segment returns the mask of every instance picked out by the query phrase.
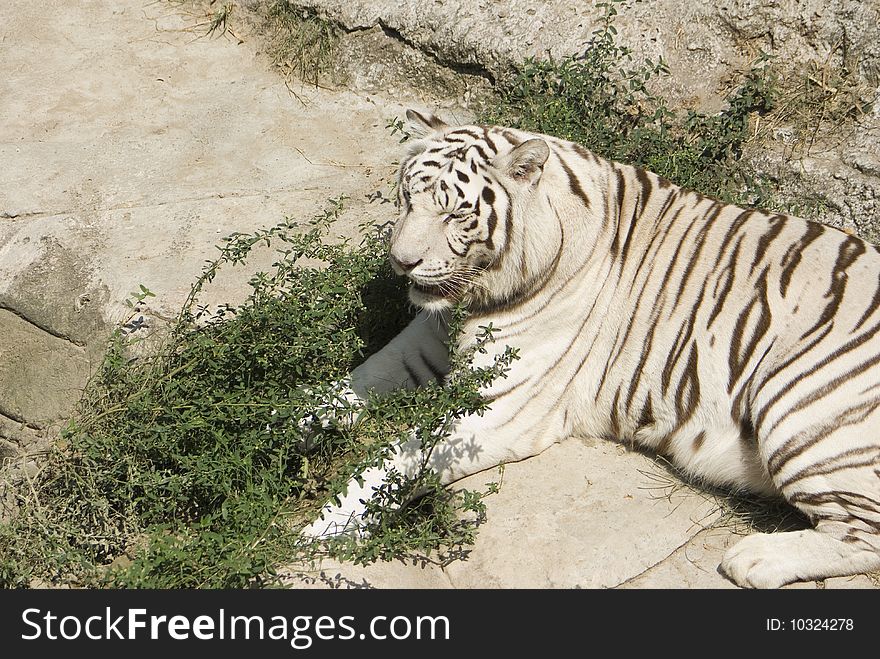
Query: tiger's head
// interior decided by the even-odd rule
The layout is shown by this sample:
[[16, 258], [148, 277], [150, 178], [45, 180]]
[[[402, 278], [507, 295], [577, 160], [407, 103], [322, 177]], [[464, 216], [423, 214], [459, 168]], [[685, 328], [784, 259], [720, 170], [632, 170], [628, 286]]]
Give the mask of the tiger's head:
[[508, 257], [516, 232], [517, 216], [527, 213], [549, 154], [549, 147], [543, 139], [519, 140], [512, 132], [478, 126], [451, 127], [436, 117], [410, 110], [406, 113], [414, 139], [401, 163], [398, 179], [399, 217], [392, 231], [390, 243], [390, 260], [395, 271], [410, 279], [409, 297], [415, 305], [433, 311], [444, 309], [461, 300], [485, 305], [515, 294], [521, 278], [520, 269], [511, 264], [517, 257]]

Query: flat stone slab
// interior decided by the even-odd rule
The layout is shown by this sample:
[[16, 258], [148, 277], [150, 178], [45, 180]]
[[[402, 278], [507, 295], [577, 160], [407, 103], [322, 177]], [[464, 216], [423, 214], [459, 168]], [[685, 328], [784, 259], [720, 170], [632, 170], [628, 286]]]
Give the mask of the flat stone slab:
[[[506, 465], [502, 473], [492, 470], [462, 480], [455, 486], [483, 491], [488, 483], [501, 482], [501, 491], [484, 499], [488, 514], [465, 558], [441, 567], [435, 564], [394, 561], [357, 566], [328, 559], [314, 566], [292, 567], [282, 571], [290, 586], [316, 588], [613, 588], [636, 589], [652, 588], [733, 589], [737, 587], [717, 571], [725, 550], [741, 538], [741, 530], [724, 521], [719, 503], [712, 494], [682, 483], [653, 458], [608, 440], [571, 438], [526, 461]], [[793, 584], [785, 588], [877, 588], [868, 576], [861, 575]]]
[[84, 353], [83, 348], [48, 333], [9, 311], [0, 309], [0, 393], [0, 414], [9, 420], [34, 426], [44, 425], [58, 418], [80, 399], [90, 368], [90, 364]]
[[[678, 488], [672, 477], [648, 457], [606, 440], [573, 438], [553, 446], [538, 457], [504, 467], [501, 491], [485, 500], [489, 521], [481, 528], [476, 545], [465, 562], [454, 562], [445, 569], [456, 587], [578, 588], [614, 588], [662, 561], [714, 520], [716, 504], [686, 488]], [[462, 480], [461, 486], [472, 488], [491, 474]]]
[[[465, 558], [443, 567], [399, 562], [377, 563], [363, 568], [328, 560], [310, 570], [290, 570], [314, 587], [365, 587], [386, 588], [415, 587], [492, 588], [608, 588], [628, 585], [668, 559], [718, 518], [717, 504], [708, 496], [683, 486], [650, 457], [606, 440], [571, 438], [532, 458], [462, 480], [455, 486], [483, 491], [490, 482], [501, 482], [500, 491], [484, 499], [488, 518], [479, 529], [477, 539]], [[717, 573], [712, 576], [682, 572], [677, 587], [685, 587], [699, 578], [710, 587], [725, 587], [729, 582]]]

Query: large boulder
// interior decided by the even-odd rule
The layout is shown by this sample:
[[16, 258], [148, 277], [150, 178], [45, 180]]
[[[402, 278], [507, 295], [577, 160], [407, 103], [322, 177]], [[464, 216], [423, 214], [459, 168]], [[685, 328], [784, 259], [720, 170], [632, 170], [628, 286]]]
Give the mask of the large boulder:
[[[671, 74], [653, 79], [651, 89], [667, 99], [673, 109], [691, 109], [710, 113], [718, 111], [762, 53], [770, 54], [782, 88], [779, 112], [751, 144], [745, 157], [759, 174], [778, 182], [782, 209], [855, 231], [869, 239], [880, 240], [880, 225], [874, 205], [880, 191], [875, 155], [880, 132], [880, 108], [876, 102], [880, 80], [880, 3], [857, 0], [726, 0], [714, 3], [697, 3], [686, 0], [650, 0], [614, 3], [618, 43], [633, 50], [633, 61], [665, 59]], [[603, 23], [604, 9], [592, 3], [574, 3], [563, 0], [512, 0], [503, 3], [480, 0], [407, 0], [287, 0], [288, 7], [325, 18], [345, 31], [345, 47], [339, 49], [337, 67], [345, 69], [350, 84], [363, 90], [405, 94], [400, 77], [424, 90], [442, 85], [446, 93], [435, 100], [425, 91], [423, 101], [451, 107], [469, 104], [474, 90], [484, 89], [526, 58], [556, 58], [583, 53]], [[801, 85], [814, 86], [813, 93], [799, 115], [790, 108], [806, 101]], [[450, 84], [443, 72], [458, 71], [463, 84]], [[276, 0], [246, 0], [245, 5], [263, 7]]]
[[[613, 20], [621, 43], [634, 49], [636, 57], [665, 58], [673, 72], [669, 82], [683, 100], [700, 98], [700, 92], [713, 97], [727, 86], [731, 72], [748, 67], [760, 50], [776, 55], [786, 65], [837, 58], [875, 88], [880, 82], [880, 6], [859, 0], [778, 0], [770, 3], [756, 0], [726, 0], [714, 3], [696, 3], [685, 0], [649, 0], [614, 4], [620, 14]], [[449, 67], [484, 72], [494, 77], [502, 76], [509, 66], [530, 57], [560, 57], [583, 52], [602, 23], [604, 10], [593, 3], [574, 3], [563, 0], [511, 0], [501, 3], [482, 0], [409, 0], [404, 2], [388, 0], [287, 0], [287, 6], [313, 12], [340, 25], [348, 33], [380, 28], [390, 38], [397, 39], [425, 52]], [[275, 0], [247, 0], [246, 5], [264, 5]]]

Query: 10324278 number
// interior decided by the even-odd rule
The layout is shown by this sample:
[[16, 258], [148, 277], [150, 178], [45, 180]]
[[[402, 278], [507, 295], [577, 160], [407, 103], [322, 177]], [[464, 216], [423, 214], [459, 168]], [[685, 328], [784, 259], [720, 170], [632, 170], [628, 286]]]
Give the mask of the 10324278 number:
[[768, 618], [766, 621], [766, 631], [850, 631], [854, 630], [854, 621], [850, 618], [790, 618], [785, 620], [777, 618]]

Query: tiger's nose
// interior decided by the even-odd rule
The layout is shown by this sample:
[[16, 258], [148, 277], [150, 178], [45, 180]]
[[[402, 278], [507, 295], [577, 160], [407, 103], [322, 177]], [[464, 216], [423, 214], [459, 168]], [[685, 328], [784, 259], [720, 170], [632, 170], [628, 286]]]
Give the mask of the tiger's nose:
[[424, 261], [421, 258], [415, 261], [406, 261], [396, 257], [392, 253], [390, 257], [392, 264], [402, 271], [404, 274], [408, 273]]

